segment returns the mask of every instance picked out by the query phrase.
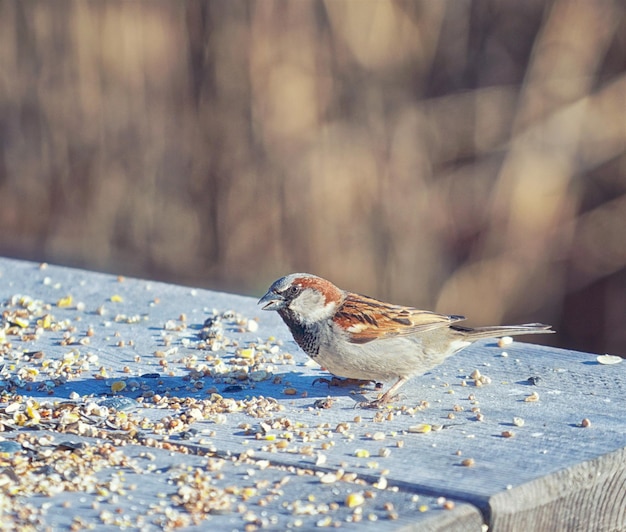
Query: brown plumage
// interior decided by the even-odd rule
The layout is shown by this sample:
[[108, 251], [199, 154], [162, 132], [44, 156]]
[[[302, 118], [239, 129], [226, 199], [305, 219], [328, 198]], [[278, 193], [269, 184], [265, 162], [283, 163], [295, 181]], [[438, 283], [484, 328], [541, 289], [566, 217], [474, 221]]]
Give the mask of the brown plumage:
[[277, 280], [259, 302], [265, 310], [276, 310], [289, 328], [298, 345], [311, 357], [336, 376], [369, 381], [387, 381], [395, 379], [395, 383], [382, 396], [366, 405], [376, 407], [392, 400], [398, 389], [412, 376], [424, 373], [442, 362], [448, 357], [479, 339], [513, 335], [551, 333], [550, 326], [538, 323], [509, 326], [496, 326], [473, 328], [457, 325], [465, 317], [456, 315], [443, 315], [428, 311], [386, 303], [370, 297], [344, 291], [324, 279], [310, 274], [296, 273]]

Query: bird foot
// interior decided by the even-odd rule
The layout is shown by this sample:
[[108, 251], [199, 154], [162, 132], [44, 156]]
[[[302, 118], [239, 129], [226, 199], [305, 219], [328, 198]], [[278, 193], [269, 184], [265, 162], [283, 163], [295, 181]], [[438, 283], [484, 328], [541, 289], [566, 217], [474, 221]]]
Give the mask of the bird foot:
[[313, 381], [313, 385], [319, 382], [326, 384], [330, 387], [349, 387], [353, 386], [360, 387], [375, 382], [371, 380], [366, 380], [347, 378], [344, 379], [333, 376], [333, 377], [329, 379], [323, 377], [317, 378]]
[[398, 396], [389, 397], [385, 397], [385, 393], [381, 397], [375, 400], [371, 401], [360, 402], [357, 406], [361, 408], [372, 409], [378, 409], [392, 402]]
[[378, 409], [395, 401], [402, 398], [405, 398], [404, 394], [391, 395], [388, 392], [383, 394], [375, 400], [362, 402], [356, 405], [361, 408], [374, 409]]

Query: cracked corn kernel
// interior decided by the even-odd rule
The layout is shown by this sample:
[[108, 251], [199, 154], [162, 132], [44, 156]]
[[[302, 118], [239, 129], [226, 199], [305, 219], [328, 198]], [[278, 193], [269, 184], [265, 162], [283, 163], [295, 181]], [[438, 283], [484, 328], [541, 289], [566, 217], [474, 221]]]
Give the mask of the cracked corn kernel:
[[525, 424], [525, 420], [523, 418], [519, 417], [513, 417], [513, 424], [518, 427], [520, 427], [524, 425]]
[[369, 451], [365, 449], [356, 449], [354, 453], [355, 456], [359, 458], [368, 458], [370, 455]]
[[71, 306], [73, 301], [73, 299], [71, 295], [62, 298], [57, 301], [56, 305], [60, 308], [66, 308]]
[[473, 467], [475, 464], [475, 460], [472, 458], [465, 458], [461, 463], [462, 466], [467, 467]]
[[330, 527], [332, 524], [332, 517], [328, 516], [326, 516], [316, 522], [316, 526], [320, 528]]
[[12, 321], [14, 324], [21, 328], [27, 328], [29, 325], [29, 320], [26, 319], [18, 316], [15, 316]]
[[41, 327], [45, 329], [50, 329], [52, 325], [52, 318], [50, 314], [46, 314], [41, 318], [37, 322], [40, 327]]
[[30, 424], [38, 424], [41, 420], [41, 416], [38, 410], [39, 409], [39, 405], [35, 403], [29, 401], [27, 402], [26, 413], [30, 420]]
[[381, 476], [378, 481], [373, 484], [373, 486], [377, 488], [377, 489], [384, 490], [387, 488], [388, 484], [387, 479], [383, 476]]
[[361, 492], [352, 493], [348, 494], [345, 500], [345, 505], [350, 508], [353, 508], [364, 504], [365, 500], [364, 496]]
[[537, 402], [539, 399], [539, 395], [537, 392], [533, 392], [532, 394], [526, 397], [525, 397], [524, 401], [527, 402]]
[[110, 297], [110, 301], [116, 303], [124, 302], [122, 296], [115, 294]]
[[124, 390], [126, 387], [126, 382], [124, 381], [116, 381], [111, 384], [111, 388], [112, 392], [118, 392]]
[[250, 359], [254, 358], [255, 353], [255, 349], [253, 348], [244, 348], [246, 349], [241, 349], [238, 354], [241, 358]]
[[423, 434], [431, 432], [432, 428], [433, 427], [429, 424], [420, 424], [409, 427], [408, 429], [407, 429], [409, 433], [421, 433]]

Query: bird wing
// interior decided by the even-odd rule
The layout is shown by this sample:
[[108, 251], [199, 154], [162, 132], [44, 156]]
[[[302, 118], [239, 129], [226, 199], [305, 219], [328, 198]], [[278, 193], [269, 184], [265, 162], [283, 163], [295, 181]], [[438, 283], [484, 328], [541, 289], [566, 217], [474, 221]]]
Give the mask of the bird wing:
[[418, 309], [385, 303], [370, 297], [357, 294], [349, 293], [344, 302], [337, 311], [333, 319], [335, 323], [349, 334], [349, 340], [353, 343], [366, 343], [380, 338], [407, 335], [449, 326], [455, 322], [466, 319], [462, 316], [448, 316]]

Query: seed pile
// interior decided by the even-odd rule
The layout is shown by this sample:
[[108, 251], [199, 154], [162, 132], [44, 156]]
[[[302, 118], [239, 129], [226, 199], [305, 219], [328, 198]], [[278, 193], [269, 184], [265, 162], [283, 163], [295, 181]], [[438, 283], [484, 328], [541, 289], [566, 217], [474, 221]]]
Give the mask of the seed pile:
[[[137, 364], [151, 363], [157, 371], [139, 374], [131, 364], [116, 369], [101, 358], [104, 349], [125, 351], [136, 347], [130, 327], [148, 327], [150, 314], [112, 313], [112, 308], [126, 299], [116, 293], [93, 309], [68, 294], [48, 302], [25, 295], [15, 295], [3, 302], [0, 326], [0, 433], [9, 439], [0, 438], [0, 519], [24, 530], [42, 529], [52, 512], [75, 505], [70, 493], [90, 494], [91, 506], [74, 518], [70, 526], [76, 529], [104, 525], [174, 529], [222, 516], [246, 530], [274, 527], [282, 520], [284, 528], [338, 526], [343, 523], [399, 519], [399, 508], [415, 509], [418, 497], [389, 488], [385, 476], [374, 471], [369, 480], [339, 469], [331, 473], [299, 467], [277, 465], [253, 456], [253, 449], [225, 458], [210, 440], [233, 417], [252, 420], [235, 424], [245, 437], [259, 442], [261, 452], [292, 452], [291, 443], [299, 442], [298, 453], [312, 458], [316, 467], [323, 467], [333, 436], [349, 432], [349, 424], [310, 423], [293, 421], [282, 414], [286, 408], [278, 399], [253, 393], [258, 383], [268, 383], [276, 389], [275, 397], [287, 396], [306, 397], [290, 384], [282, 368], [296, 365], [294, 358], [277, 339], [241, 341], [241, 335], [257, 333], [259, 323], [233, 311], [213, 311], [199, 330], [190, 331], [185, 314], [163, 322], [153, 350], [133, 357]], [[153, 473], [154, 455], [161, 451], [186, 458], [168, 473], [161, 500], [130, 516], [114, 506], [124, 498], [131, 498], [143, 481], [138, 477]], [[100, 393], [81, 395], [72, 390], [74, 384], [89, 379]], [[447, 508], [433, 500], [423, 500], [418, 507], [437, 511]], [[300, 499], [285, 485], [304, 482]], [[246, 479], [232, 478], [231, 468], [246, 468]], [[386, 435], [379, 431], [370, 437], [379, 443]], [[128, 449], [141, 448], [139, 456], [129, 457]], [[194, 467], [188, 464], [201, 458], [194, 453], [207, 455]], [[244, 394], [242, 398], [226, 397], [230, 393]], [[195, 439], [199, 443], [187, 446], [185, 441]], [[59, 501], [60, 506], [39, 500]], [[264, 478], [252, 478], [262, 470]], [[389, 456], [384, 448], [378, 456]], [[161, 304], [157, 297], [151, 305]]]
[[[189, 454], [187, 447], [157, 443], [154, 447], [100, 442], [94, 439], [64, 440], [47, 433], [21, 434], [9, 445], [0, 441], [0, 513], [4, 529], [43, 530], [53, 515], [65, 512], [65, 523], [71, 530], [90, 529], [105, 525], [119, 527], [172, 530], [199, 524], [208, 519], [219, 528], [226, 526], [248, 531], [266, 528], [279, 529], [325, 527], [365, 521], [398, 520], [400, 508], [406, 513], [450, 510], [455, 507], [451, 500], [430, 498], [386, 488], [380, 481], [373, 483], [337, 471], [331, 485], [324, 481], [325, 474], [310, 469], [272, 465], [268, 461], [252, 459], [246, 452], [237, 457], [220, 458], [210, 454]], [[147, 482], [157, 488], [156, 497], [145, 499], [141, 494], [141, 485]], [[90, 494], [88, 499], [79, 494]]]

